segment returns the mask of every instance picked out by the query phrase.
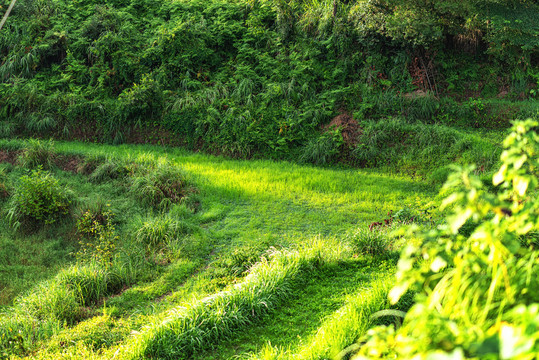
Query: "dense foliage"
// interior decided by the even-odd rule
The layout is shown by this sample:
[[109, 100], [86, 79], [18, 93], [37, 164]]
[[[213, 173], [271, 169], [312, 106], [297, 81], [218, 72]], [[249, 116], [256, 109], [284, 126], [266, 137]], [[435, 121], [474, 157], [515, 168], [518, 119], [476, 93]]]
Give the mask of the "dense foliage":
[[4, 135], [36, 133], [86, 140], [164, 142], [241, 157], [257, 155], [294, 158], [317, 163], [336, 161], [339, 154], [358, 143], [343, 143], [332, 135], [323, 134], [322, 125], [341, 112], [353, 114], [358, 121], [403, 114], [410, 120], [489, 128], [507, 125], [507, 120], [527, 111], [525, 105], [500, 106], [498, 96], [513, 100], [534, 97], [539, 79], [537, 5], [530, 1], [474, 0], [464, 1], [391, 0], [357, 1], [333, 0], [209, 0], [169, 1], [121, 0], [100, 1], [19, 0], [0, 36], [0, 107], [0, 132]]
[[20, 178], [17, 186], [10, 200], [8, 211], [8, 218], [11, 223], [16, 229], [23, 225], [23, 229], [28, 230], [36, 226], [40, 226], [48, 224], [52, 224], [62, 217], [68, 216], [73, 200], [73, 194], [67, 189], [59, 184], [58, 180], [54, 178], [51, 174], [40, 170], [34, 170], [29, 175], [25, 175]]
[[396, 331], [393, 327], [384, 327], [371, 330], [366, 344], [355, 358], [433, 358], [437, 359], [492, 358], [533, 358], [537, 356], [539, 325], [537, 282], [538, 260], [539, 202], [537, 201], [539, 140], [536, 121], [529, 120], [515, 124], [512, 134], [504, 141], [506, 149], [501, 156], [502, 166], [492, 180], [497, 187], [497, 193], [490, 193], [476, 176], [471, 175], [472, 168], [460, 169], [452, 174], [444, 187], [450, 192], [442, 205], [451, 209], [446, 225], [419, 234], [421, 242], [404, 250], [399, 262], [396, 285], [389, 294], [394, 302], [408, 290], [419, 291], [418, 303], [409, 311], [402, 327]]

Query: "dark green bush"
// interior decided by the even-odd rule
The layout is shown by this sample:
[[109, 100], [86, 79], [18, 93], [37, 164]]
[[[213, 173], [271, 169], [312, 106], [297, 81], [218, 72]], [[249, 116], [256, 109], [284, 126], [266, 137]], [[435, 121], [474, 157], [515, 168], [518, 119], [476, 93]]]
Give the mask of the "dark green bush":
[[74, 199], [74, 194], [66, 188], [60, 185], [58, 181], [49, 173], [42, 170], [33, 170], [29, 175], [25, 175], [20, 178], [14, 190], [14, 192], [8, 205], [8, 219], [10, 223], [14, 228], [19, 228], [22, 224], [23, 228], [41, 226], [54, 223], [61, 218], [69, 215]]
[[339, 129], [334, 129], [324, 133], [318, 137], [310, 139], [304, 147], [300, 156], [300, 162], [312, 163], [316, 165], [323, 165], [328, 164], [334, 161], [338, 155], [340, 149], [343, 144], [343, 139]]

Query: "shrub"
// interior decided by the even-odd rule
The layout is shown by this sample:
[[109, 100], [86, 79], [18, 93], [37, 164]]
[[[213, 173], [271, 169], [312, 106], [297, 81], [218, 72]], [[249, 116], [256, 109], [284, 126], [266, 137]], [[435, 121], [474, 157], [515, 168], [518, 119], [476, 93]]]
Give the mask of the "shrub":
[[15, 228], [19, 228], [20, 225], [26, 226], [40, 226], [54, 223], [59, 219], [68, 215], [70, 211], [74, 197], [73, 193], [63, 186], [59, 185], [58, 181], [49, 173], [39, 169], [32, 171], [29, 175], [25, 175], [20, 178], [12, 196], [8, 208], [8, 219], [11, 225]]
[[40, 167], [46, 170], [51, 169], [54, 165], [54, 159], [56, 155], [54, 148], [54, 144], [52, 140], [46, 141], [42, 141], [35, 139], [29, 139], [18, 160], [21, 166], [30, 169], [35, 169]]
[[403, 326], [397, 330], [392, 327], [378, 327], [370, 331], [356, 359], [387, 358], [450, 358], [454, 359], [475, 358], [535, 358], [537, 354], [539, 326], [539, 295], [537, 291], [539, 281], [535, 275], [539, 271], [538, 252], [533, 246], [539, 230], [539, 204], [537, 200], [539, 155], [539, 135], [534, 131], [539, 125], [537, 121], [516, 122], [511, 133], [504, 142], [505, 151], [501, 155], [502, 165], [491, 181], [498, 187], [493, 194], [473, 173], [475, 167], [455, 168], [443, 189], [449, 192], [441, 207], [449, 209], [446, 225], [427, 231], [410, 228], [408, 234], [419, 239], [419, 243], [409, 245], [402, 254], [398, 264], [397, 283], [389, 293], [393, 304], [409, 290], [418, 292], [417, 302], [407, 314]]
[[84, 262], [91, 261], [95, 261], [105, 266], [111, 265], [118, 238], [115, 227], [112, 221], [114, 214], [109, 208], [108, 204], [97, 203], [97, 206], [88, 209], [82, 212], [77, 221], [76, 227], [81, 239], [79, 243], [81, 247], [76, 254], [78, 260]]

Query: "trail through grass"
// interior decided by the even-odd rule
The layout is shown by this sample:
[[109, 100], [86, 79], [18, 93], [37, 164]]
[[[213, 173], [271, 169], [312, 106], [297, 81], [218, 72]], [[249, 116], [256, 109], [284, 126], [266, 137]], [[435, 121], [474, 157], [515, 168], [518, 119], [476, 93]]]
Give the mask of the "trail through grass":
[[318, 329], [329, 316], [343, 306], [350, 296], [369, 289], [374, 280], [382, 274], [393, 271], [393, 267], [390, 263], [378, 261], [374, 262], [370, 259], [354, 259], [341, 262], [329, 264], [307, 276], [303, 285], [295, 291], [291, 299], [285, 304], [272, 314], [265, 317], [258, 324], [244, 328], [234, 337], [221, 343], [214, 349], [196, 354], [192, 359], [226, 359], [233, 358], [236, 354], [257, 353], [267, 345], [288, 349], [292, 352], [309, 344]]
[[[123, 184], [115, 180], [98, 184], [90, 182], [84, 176], [53, 170], [56, 177], [75, 192], [82, 203], [91, 202], [98, 198], [110, 202], [117, 215], [119, 234], [127, 255], [138, 253], [136, 266], [143, 265], [127, 288], [120, 288], [89, 306], [90, 319], [81, 319], [77, 328], [84, 329], [95, 322], [108, 321], [115, 337], [105, 354], [113, 354], [117, 346], [127, 346], [130, 331], [142, 331], [142, 325], [151, 321], [158, 328], [168, 310], [217, 293], [227, 284], [241, 282], [244, 275], [237, 273], [220, 277], [213, 272], [214, 260], [231, 256], [235, 249], [293, 249], [308, 248], [315, 237], [331, 252], [334, 245], [347, 246], [345, 234], [351, 230], [368, 227], [371, 222], [382, 221], [389, 212], [404, 208], [425, 209], [435, 197], [436, 189], [418, 180], [386, 174], [380, 171], [342, 168], [321, 168], [283, 162], [260, 160], [240, 161], [153, 146], [113, 146], [76, 143], [56, 143], [56, 151], [63, 154], [81, 156], [99, 155], [120, 160], [141, 163], [168, 164], [181, 170], [199, 190], [200, 210], [194, 214], [175, 207], [166, 215], [185, 224], [187, 232], [182, 235], [185, 246], [168, 263], [160, 252], [144, 254], [144, 247], [137, 251], [133, 237], [138, 227], [146, 221], [163, 215], [160, 211], [145, 208]], [[292, 286], [284, 302], [280, 299], [260, 321], [249, 322], [240, 326], [231, 325], [232, 330], [221, 337], [222, 342], [203, 347], [203, 352], [193, 351], [195, 358], [225, 359], [239, 353], [256, 353], [269, 344], [299, 350], [309, 343], [326, 318], [348, 301], [347, 295], [369, 288], [374, 279], [392, 272], [391, 266], [364, 264], [359, 259], [344, 258], [314, 273], [302, 270], [301, 286]], [[20, 293], [23, 286], [30, 288], [41, 279], [51, 278], [61, 269], [74, 260], [67, 255], [75, 247], [62, 246], [50, 255], [57, 265], [38, 277], [35, 271], [17, 264], [7, 264], [10, 275], [21, 267], [21, 277], [29, 280], [17, 286]], [[66, 351], [93, 352], [80, 342], [71, 343], [68, 349], [53, 347], [49, 353], [47, 342], [58, 330], [43, 333], [39, 354], [45, 358]], [[38, 232], [32, 243], [46, 242], [50, 246], [56, 246], [50, 230]], [[21, 141], [0, 141], [0, 147], [21, 147]], [[25, 244], [23, 237], [8, 234], [6, 240]], [[62, 233], [68, 238], [70, 234], [68, 221]], [[45, 261], [36, 259], [36, 267], [46, 267]], [[6, 294], [8, 305], [16, 293]], [[64, 327], [60, 332], [69, 338], [69, 330]], [[155, 345], [158, 353], [166, 353], [165, 349]], [[162, 339], [150, 337], [152, 343], [159, 343]], [[101, 320], [93, 320], [97, 316], [106, 316]], [[266, 296], [273, 298], [272, 289]], [[193, 341], [185, 337], [186, 344]]]

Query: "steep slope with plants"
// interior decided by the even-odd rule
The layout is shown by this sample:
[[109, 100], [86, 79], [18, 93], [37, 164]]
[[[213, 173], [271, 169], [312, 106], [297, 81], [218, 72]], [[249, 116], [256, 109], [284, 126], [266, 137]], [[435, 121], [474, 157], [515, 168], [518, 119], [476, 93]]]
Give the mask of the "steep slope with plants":
[[[369, 122], [400, 115], [410, 122], [433, 123], [460, 127], [495, 129], [507, 127], [509, 120], [537, 111], [536, 98], [539, 78], [537, 5], [532, 1], [471, 0], [465, 1], [387, 0], [365, 1], [323, 0], [169, 0], [165, 1], [121, 0], [101, 1], [19, 0], [0, 36], [0, 131], [3, 136], [36, 134], [60, 138], [115, 142], [151, 142], [183, 145], [192, 148], [241, 157], [261, 156], [324, 163], [341, 160], [363, 166], [369, 164], [353, 150], [370, 139], [360, 129], [372, 127]], [[350, 119], [327, 127], [333, 117], [344, 112]], [[351, 137], [334, 128], [356, 127]], [[405, 129], [395, 140], [405, 142], [409, 133]]]

